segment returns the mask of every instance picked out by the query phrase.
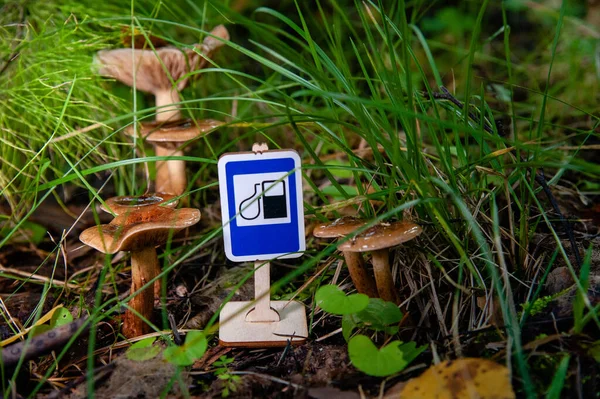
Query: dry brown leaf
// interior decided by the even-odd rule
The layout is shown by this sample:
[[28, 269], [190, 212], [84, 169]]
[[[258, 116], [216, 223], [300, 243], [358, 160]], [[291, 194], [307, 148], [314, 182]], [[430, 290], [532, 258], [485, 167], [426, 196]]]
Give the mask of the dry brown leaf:
[[502, 311], [499, 305], [498, 297], [494, 297], [490, 298], [485, 296], [480, 296], [476, 298], [478, 308], [486, 313], [486, 320], [490, 325], [494, 326], [499, 327], [504, 325], [504, 321]]
[[501, 365], [485, 359], [475, 358], [464, 358], [452, 361], [446, 361], [431, 367], [418, 377], [408, 381], [400, 393], [399, 399], [423, 399], [427, 398], [450, 399], [515, 399], [515, 394], [512, 388], [508, 369]]

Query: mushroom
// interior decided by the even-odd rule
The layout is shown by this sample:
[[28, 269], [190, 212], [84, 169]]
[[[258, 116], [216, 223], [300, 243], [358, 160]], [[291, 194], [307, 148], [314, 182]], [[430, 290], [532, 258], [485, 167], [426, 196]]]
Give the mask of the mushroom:
[[[112, 77], [130, 86], [135, 86], [139, 90], [155, 95], [156, 107], [161, 109], [156, 116], [156, 121], [175, 120], [180, 119], [180, 112], [177, 104], [180, 100], [179, 91], [183, 90], [188, 82], [190, 72], [202, 68], [208, 63], [207, 59], [219, 48], [224, 45], [223, 40], [229, 40], [229, 35], [227, 30], [222, 24], [213, 29], [200, 45], [194, 45], [193, 49], [187, 49], [183, 51], [171, 46], [162, 47], [155, 49], [121, 49], [98, 51], [96, 61], [102, 65], [98, 72], [102, 75]], [[196, 47], [202, 55], [195, 51]]]
[[422, 232], [422, 228], [414, 223], [406, 222], [393, 222], [391, 223], [380, 223], [355, 236], [354, 238], [339, 245], [339, 250], [358, 253], [365, 252], [372, 252], [372, 260], [376, 284], [379, 297], [386, 301], [390, 301], [399, 304], [399, 299], [395, 289], [391, 272], [389, 261], [389, 248], [393, 247], [410, 240], [416, 237]]
[[[157, 156], [183, 156], [183, 145], [190, 141], [201, 137], [221, 126], [224, 122], [211, 119], [201, 120], [196, 121], [191, 119], [186, 119], [169, 122], [158, 122], [142, 123], [139, 134], [154, 146], [155, 152]], [[166, 193], [171, 193], [177, 195], [181, 195], [185, 190], [187, 186], [187, 180], [185, 170], [185, 161], [181, 160], [170, 160], [166, 161], [157, 161], [156, 168], [156, 191]], [[130, 136], [135, 136], [135, 130], [131, 124], [124, 132]]]
[[[189, 208], [174, 209], [157, 206], [146, 209], [140, 209], [118, 215], [115, 219], [108, 224], [91, 227], [81, 233], [80, 240], [85, 244], [107, 254], [114, 254], [120, 251], [131, 251], [132, 293], [136, 292], [142, 287], [157, 276], [160, 269], [155, 247], [166, 242], [172, 234], [197, 223], [201, 219], [200, 210]], [[135, 337], [149, 332], [149, 326], [132, 311], [138, 312], [145, 319], [151, 319], [154, 303], [154, 293], [152, 289], [146, 288], [131, 299], [129, 303], [130, 310], [125, 313], [123, 329], [123, 334], [128, 337]]]
[[[159, 206], [172, 208], [177, 207], [178, 201], [172, 199], [176, 197], [170, 194], [160, 193], [156, 193], [154, 194], [147, 194], [139, 196], [120, 196], [109, 198], [101, 208], [103, 211], [117, 215], [127, 214], [136, 211], [144, 210], [149, 211], [151, 208]], [[155, 299], [160, 298], [161, 292], [161, 280], [156, 280], [154, 284], [154, 291]], [[160, 268], [158, 264], [151, 264], [147, 267], [155, 267], [155, 270], [151, 270], [150, 273], [154, 275], [160, 275]]]
[[[365, 294], [372, 298], [378, 297], [375, 283], [366, 268], [362, 257], [359, 253], [352, 251], [341, 250], [349, 270], [350, 276], [358, 292]], [[365, 225], [367, 221], [353, 217], [345, 216], [331, 223], [318, 225], [313, 231], [313, 236], [321, 238], [339, 238], [344, 237]]]

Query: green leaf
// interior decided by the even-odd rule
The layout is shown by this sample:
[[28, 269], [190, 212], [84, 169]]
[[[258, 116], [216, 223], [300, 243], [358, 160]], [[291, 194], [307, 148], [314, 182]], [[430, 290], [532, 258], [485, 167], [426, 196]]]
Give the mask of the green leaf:
[[129, 360], [138, 361], [143, 361], [151, 359], [155, 357], [160, 352], [161, 348], [157, 346], [152, 346], [156, 339], [156, 337], [150, 337], [135, 343], [128, 348], [126, 352], [126, 356]]
[[173, 364], [180, 366], [187, 366], [193, 364], [194, 361], [195, 360], [188, 356], [183, 346], [174, 346], [169, 347], [164, 350], [163, 355], [166, 360]]
[[73, 317], [69, 311], [65, 308], [61, 307], [61, 308], [56, 309], [52, 316], [49, 324], [51, 328], [55, 328], [73, 322]]
[[392, 302], [388, 302], [378, 298], [371, 298], [367, 307], [359, 312], [356, 315], [359, 320], [373, 328], [381, 331], [391, 324], [399, 323], [402, 319], [403, 315], [398, 306]]
[[387, 302], [379, 298], [370, 298], [369, 303], [366, 308], [354, 314], [348, 314], [343, 316], [342, 321], [342, 333], [347, 342], [355, 328], [366, 327], [378, 331], [383, 331], [390, 335], [397, 333], [398, 327], [392, 324], [397, 324], [402, 320], [403, 314], [395, 304], [391, 302]]
[[21, 225], [23, 229], [28, 229], [31, 234], [30, 239], [33, 244], [39, 245], [47, 235], [47, 229], [40, 225], [33, 222], [28, 221], [24, 221]]
[[190, 356], [194, 357], [194, 360], [202, 357], [206, 351], [208, 343], [206, 337], [202, 331], [191, 331], [187, 333], [184, 345], [183, 345], [186, 349]]
[[416, 349], [416, 344], [411, 342], [404, 344], [400, 341], [393, 341], [379, 350], [366, 335], [357, 335], [351, 339], [348, 345], [349, 355], [353, 365], [358, 369], [367, 374], [372, 376], [381, 377], [392, 375], [402, 370], [427, 347], [425, 345]]
[[399, 326], [383, 326], [380, 328], [376, 328], [373, 326], [367, 325], [363, 323], [357, 318], [356, 314], [350, 314], [348, 315], [343, 315], [342, 320], [342, 333], [345, 340], [348, 341], [356, 328], [370, 328], [376, 331], [382, 331], [389, 335], [395, 335], [399, 330]]
[[347, 343], [350, 338], [354, 330], [355, 329], [359, 327], [359, 325], [357, 321], [356, 320], [355, 314], [350, 314], [346, 315], [343, 315], [342, 320], [342, 333], [345, 340]]
[[195, 360], [201, 358], [206, 351], [208, 343], [206, 337], [202, 331], [191, 331], [186, 336], [185, 343], [181, 346], [171, 346], [164, 350], [164, 358], [168, 361], [179, 366], [188, 366], [193, 364]]
[[39, 335], [51, 330], [52, 329], [49, 325], [43, 324], [41, 325], [35, 326], [29, 331], [28, 335], [32, 337]]
[[345, 295], [343, 291], [334, 285], [326, 285], [321, 287], [320, 287], [316, 293], [315, 298], [317, 305], [327, 312], [334, 314], [343, 315], [358, 312], [367, 307], [369, 303], [369, 297], [364, 294], [357, 294]]

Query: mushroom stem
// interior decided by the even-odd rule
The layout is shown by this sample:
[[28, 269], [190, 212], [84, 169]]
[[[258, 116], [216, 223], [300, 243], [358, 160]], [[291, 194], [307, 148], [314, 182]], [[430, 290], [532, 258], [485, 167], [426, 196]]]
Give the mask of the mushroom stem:
[[359, 253], [347, 251], [342, 251], [344, 257], [352, 280], [356, 288], [359, 293], [365, 294], [371, 298], [377, 298], [378, 296], [376, 286], [372, 278], [368, 273], [362, 255]]
[[[185, 168], [185, 161], [177, 160], [170, 160], [166, 161], [157, 161], [156, 168], [156, 192], [165, 193], [177, 195], [181, 195], [185, 190], [187, 186], [187, 182]], [[179, 150], [171, 150], [161, 146], [155, 146], [155, 151], [157, 156], [183, 156], [183, 151]]]
[[[151, 262], [146, 265], [149, 271], [150, 280], [160, 275], [161, 271], [160, 265], [156, 253], [156, 249], [154, 249], [154, 256], [156, 257], [156, 261]], [[158, 279], [154, 282], [153, 287], [154, 299], [155, 303], [160, 303], [160, 299], [162, 294], [161, 291], [161, 279]], [[132, 257], [133, 259], [133, 254]]]
[[376, 283], [379, 296], [383, 300], [399, 304], [399, 299], [395, 289], [389, 263], [389, 249], [381, 249], [372, 251], [372, 260]]
[[[151, 327], [142, 319], [131, 311], [134, 310], [147, 320], [151, 318], [154, 305], [154, 291], [153, 287], [148, 287], [133, 297], [129, 302], [129, 306], [132, 310], [127, 310], [124, 317], [123, 334], [129, 338], [136, 337], [148, 333]], [[155, 277], [154, 272], [159, 269], [158, 257], [154, 246], [150, 246], [136, 251], [131, 251], [131, 260], [132, 284], [131, 293], [136, 292], [149, 281]]]
[[180, 98], [179, 93], [176, 89], [171, 89], [167, 90], [163, 90], [155, 92], [155, 101], [157, 109], [156, 112], [156, 121], [161, 121], [176, 120], [181, 119], [181, 114], [178, 103], [180, 102]]

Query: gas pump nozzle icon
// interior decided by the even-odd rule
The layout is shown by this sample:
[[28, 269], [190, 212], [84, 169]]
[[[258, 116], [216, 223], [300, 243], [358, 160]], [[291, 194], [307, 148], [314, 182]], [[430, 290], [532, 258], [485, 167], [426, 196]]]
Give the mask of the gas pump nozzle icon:
[[253, 220], [258, 219], [262, 214], [262, 219], [274, 219], [287, 217], [287, 204], [286, 185], [284, 180], [266, 180], [259, 183], [254, 183], [254, 191], [252, 195], [242, 201], [239, 205], [238, 212], [240, 217], [245, 220]]

